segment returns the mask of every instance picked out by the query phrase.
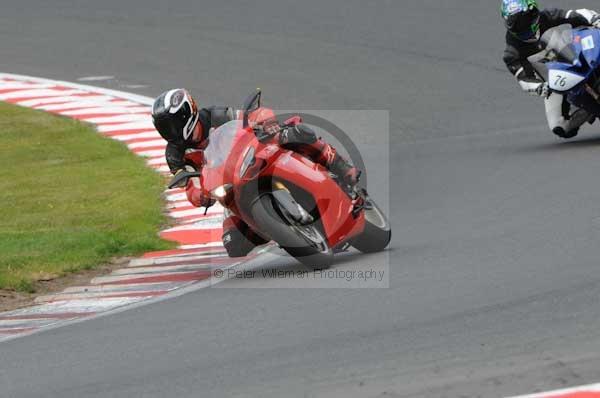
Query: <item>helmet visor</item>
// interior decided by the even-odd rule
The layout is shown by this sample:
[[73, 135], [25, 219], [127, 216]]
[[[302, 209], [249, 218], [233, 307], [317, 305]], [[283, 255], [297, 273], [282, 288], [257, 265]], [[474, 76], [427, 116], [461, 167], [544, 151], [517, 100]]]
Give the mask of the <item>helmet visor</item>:
[[510, 16], [506, 19], [506, 25], [509, 31], [519, 39], [524, 41], [534, 39], [538, 35], [540, 27], [539, 28], [540, 17], [539, 10], [534, 8], [527, 11], [518, 13]]

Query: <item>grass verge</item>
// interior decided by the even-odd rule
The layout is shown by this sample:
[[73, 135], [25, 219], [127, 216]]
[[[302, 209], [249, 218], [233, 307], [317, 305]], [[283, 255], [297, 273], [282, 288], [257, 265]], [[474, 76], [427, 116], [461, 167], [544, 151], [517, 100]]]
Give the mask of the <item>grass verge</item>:
[[122, 144], [99, 135], [92, 127], [76, 121], [11, 105], [0, 103], [0, 288], [31, 292], [35, 290], [36, 281], [52, 279], [70, 273], [93, 268], [116, 257], [135, 255], [148, 251], [172, 248], [173, 244], [160, 239], [156, 232], [166, 223], [161, 196], [165, 183], [158, 174], [146, 167], [143, 160], [135, 156]]

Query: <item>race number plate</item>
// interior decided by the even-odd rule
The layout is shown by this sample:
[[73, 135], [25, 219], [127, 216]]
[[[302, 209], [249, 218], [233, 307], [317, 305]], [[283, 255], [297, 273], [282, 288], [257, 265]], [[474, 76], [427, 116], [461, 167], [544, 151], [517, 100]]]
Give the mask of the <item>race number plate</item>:
[[567, 91], [571, 89], [584, 80], [586, 77], [578, 75], [574, 73], [561, 70], [549, 70], [549, 79], [548, 83], [550, 88], [553, 90], [561, 92]]

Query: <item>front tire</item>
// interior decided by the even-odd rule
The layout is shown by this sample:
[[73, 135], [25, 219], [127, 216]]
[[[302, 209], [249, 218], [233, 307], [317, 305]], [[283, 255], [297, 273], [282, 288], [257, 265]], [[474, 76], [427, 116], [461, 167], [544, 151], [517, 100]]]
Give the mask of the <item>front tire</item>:
[[260, 225], [262, 230], [272, 239], [279, 244], [281, 248], [304, 265], [312, 269], [326, 269], [330, 267], [333, 261], [333, 252], [328, 243], [317, 222], [305, 225], [298, 225], [291, 220], [288, 220], [282, 210], [278, 209], [274, 203], [275, 199], [270, 195], [263, 195], [252, 207], [251, 212], [253, 219]]
[[382, 211], [379, 208], [373, 200], [368, 197], [365, 199], [371, 208], [364, 210], [365, 220], [365, 227], [362, 233], [351, 241], [351, 245], [355, 248], [364, 253], [372, 253], [382, 251], [388, 246], [391, 239], [391, 227], [389, 222]]

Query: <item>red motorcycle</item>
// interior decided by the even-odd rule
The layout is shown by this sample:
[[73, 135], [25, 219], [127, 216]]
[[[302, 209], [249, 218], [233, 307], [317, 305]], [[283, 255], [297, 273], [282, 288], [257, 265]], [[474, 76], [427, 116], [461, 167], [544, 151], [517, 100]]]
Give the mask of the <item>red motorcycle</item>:
[[[326, 169], [298, 153], [280, 147], [260, 121], [262, 115], [273, 113], [270, 109], [261, 107], [261, 92], [257, 91], [248, 97], [243, 106], [243, 120], [233, 120], [221, 126], [210, 134], [209, 143], [204, 152], [206, 162], [201, 172], [179, 173], [168, 185], [172, 187], [191, 177], [201, 176], [204, 188], [229, 211], [238, 216], [265, 239], [274, 241], [292, 256], [304, 264], [315, 269], [323, 269], [329, 267], [333, 260], [334, 252], [343, 251], [350, 245], [365, 253], [376, 252], [385, 249], [391, 238], [391, 229], [388, 220], [364, 189], [344, 187], [340, 180]], [[289, 128], [301, 122], [300, 117], [293, 117], [282, 124], [281, 128]]]

